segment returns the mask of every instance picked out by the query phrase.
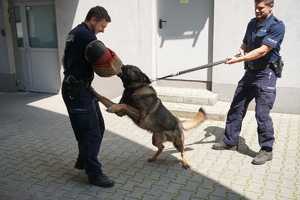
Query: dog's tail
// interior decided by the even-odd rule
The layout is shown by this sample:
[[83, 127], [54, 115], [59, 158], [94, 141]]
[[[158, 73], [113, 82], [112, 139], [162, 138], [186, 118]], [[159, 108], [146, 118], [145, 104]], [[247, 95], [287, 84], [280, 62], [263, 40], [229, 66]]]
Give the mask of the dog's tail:
[[181, 122], [181, 126], [183, 130], [189, 130], [198, 126], [203, 122], [205, 121], [205, 115], [206, 117], [205, 111], [201, 108], [200, 108], [196, 116], [193, 118], [192, 119]]

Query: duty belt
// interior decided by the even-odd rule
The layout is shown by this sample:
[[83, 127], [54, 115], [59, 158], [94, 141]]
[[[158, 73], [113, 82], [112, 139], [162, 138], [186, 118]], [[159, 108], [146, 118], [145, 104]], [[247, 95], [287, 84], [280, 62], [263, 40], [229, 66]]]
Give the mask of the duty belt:
[[82, 88], [89, 88], [91, 86], [91, 82], [85, 82], [81, 80], [78, 81], [74, 76], [71, 75], [69, 76], [63, 80], [63, 82], [67, 88], [68, 90], [68, 95], [71, 100], [75, 98], [77, 95], [81, 87]]
[[66, 78], [64, 78], [63, 82], [69, 85], [76, 85], [80, 87], [82, 87], [85, 88], [83, 87], [89, 88], [91, 86], [91, 82], [85, 82], [81, 80], [77, 81], [73, 76], [69, 76]]
[[245, 69], [254, 70], [260, 70], [271, 69], [272, 66], [271, 65], [273, 64], [269, 63], [268, 64], [262, 65], [253, 65], [245, 64]]

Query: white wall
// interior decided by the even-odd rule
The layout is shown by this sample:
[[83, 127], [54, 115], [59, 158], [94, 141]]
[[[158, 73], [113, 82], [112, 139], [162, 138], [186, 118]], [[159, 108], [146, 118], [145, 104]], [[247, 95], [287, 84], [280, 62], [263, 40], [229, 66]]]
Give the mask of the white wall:
[[[274, 15], [282, 20], [285, 24], [286, 28], [286, 32], [282, 47], [281, 54], [285, 63], [283, 74], [282, 78], [278, 79], [277, 84], [277, 99], [273, 109], [273, 111], [295, 113], [300, 113], [300, 105], [298, 97], [300, 96], [300, 66], [299, 68], [300, 58], [299, 54], [300, 50], [300, 41], [298, 38], [300, 34], [300, 13], [296, 11], [300, 9], [300, 1], [287, 0], [283, 1], [275, 0]], [[242, 40], [246, 30], [246, 27], [250, 19], [254, 17], [254, 1], [244, 0], [233, 0], [227, 1], [219, 0], [215, 0], [214, 47], [214, 60], [220, 60], [230, 56], [234, 55], [242, 43]], [[244, 72], [243, 67], [243, 62], [231, 65], [222, 65], [214, 67], [213, 74], [213, 91], [219, 94], [221, 100], [231, 101], [237, 84]]]
[[[137, 0], [128, 0], [124, 1], [116, 0], [74, 0], [63, 0], [65, 1], [56, 0], [55, 2], [57, 17], [57, 23], [58, 29], [60, 54], [62, 55], [65, 43], [65, 38], [69, 31], [84, 20], [89, 9], [97, 5], [103, 6], [108, 12], [111, 17], [112, 21], [105, 30], [105, 32], [97, 35], [98, 39], [104, 42], [106, 46], [115, 51], [124, 64], [131, 64], [140, 67], [143, 71], [151, 76], [152, 72], [152, 49], [156, 47], [152, 47], [152, 18], [151, 14], [153, 1]], [[115, 94], [107, 94], [112, 96], [118, 96], [122, 94], [122, 84], [118, 77], [104, 78], [96, 77], [94, 81], [94, 87], [105, 95], [108, 87], [110, 91], [115, 91]], [[71, 6], [71, 11], [68, 10]]]
[[[65, 0], [63, 1], [55, 0], [59, 40], [59, 45], [60, 55], [62, 55], [65, 43], [65, 37], [70, 30], [83, 21], [89, 9], [96, 5], [104, 6], [108, 11], [112, 19], [104, 34], [99, 34], [98, 38], [104, 42], [107, 46], [116, 52], [125, 64], [133, 64], [138, 66], [147, 74], [151, 77], [155, 74], [155, 58], [156, 54], [155, 37], [156, 25], [155, 21], [156, 1], [134, 0], [128, 0], [124, 1], [116, 0]], [[300, 13], [296, 11], [300, 10], [300, 2], [289, 0], [283, 1], [275, 0], [274, 15], [283, 20], [286, 26], [286, 33], [281, 52], [285, 62], [285, 68], [283, 74], [283, 78], [278, 79], [277, 90], [278, 88], [277, 99], [273, 111], [296, 113], [300, 113], [300, 105], [297, 97], [300, 96], [300, 69], [298, 65], [300, 57], [298, 52], [300, 52], [300, 41], [298, 38], [300, 27]], [[226, 57], [234, 55], [241, 44], [249, 20], [254, 17], [254, 1], [244, 0], [215, 0], [214, 20], [213, 61], [223, 60]], [[213, 67], [213, 91], [219, 94], [220, 100], [231, 101], [237, 84], [244, 72], [243, 63], [231, 65], [221, 65]], [[105, 78], [96, 77], [94, 82], [94, 87], [105, 94], [108, 89], [115, 92], [112, 97], [121, 96], [122, 89], [122, 85], [120, 81], [117, 77]]]

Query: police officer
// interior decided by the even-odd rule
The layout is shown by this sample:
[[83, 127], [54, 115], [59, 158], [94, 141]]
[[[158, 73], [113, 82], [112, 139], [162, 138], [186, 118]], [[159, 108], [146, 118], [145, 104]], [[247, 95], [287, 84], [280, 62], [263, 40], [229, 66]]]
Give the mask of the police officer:
[[239, 82], [233, 98], [227, 118], [223, 141], [213, 145], [211, 149], [220, 150], [236, 150], [239, 136], [242, 126], [242, 122], [247, 110], [249, 104], [254, 98], [256, 105], [255, 109], [257, 124], [258, 139], [261, 149], [252, 161], [252, 164], [259, 165], [264, 164], [268, 161], [272, 160], [272, 154], [274, 139], [275, 141], [273, 123], [269, 113], [274, 104], [276, 93], [276, 84], [277, 76], [280, 76], [278, 68], [282, 67], [279, 53], [281, 44], [283, 40], [285, 31], [285, 27], [282, 21], [275, 17], [272, 12], [274, 5], [274, 0], [255, 0], [255, 13], [256, 17], [249, 22], [247, 28], [242, 44], [238, 51], [239, 56], [227, 58], [228, 60], [227, 64], [231, 64], [244, 61], [246, 72]]
[[91, 65], [85, 58], [85, 50], [88, 44], [92, 41], [97, 40], [96, 35], [97, 34], [104, 31], [111, 19], [104, 7], [97, 6], [90, 9], [86, 17], [85, 21], [80, 24], [72, 30], [69, 33], [66, 40], [66, 45], [63, 58], [64, 73], [65, 77], [62, 86], [62, 94], [69, 116], [78, 146], [79, 151], [77, 160], [75, 164], [75, 168], [82, 170], [84, 169], [91, 184], [102, 187], [112, 187], [115, 182], [111, 180], [103, 174], [100, 163], [97, 158], [105, 129], [103, 117], [98, 104], [89, 88], [94, 77], [94, 72]]

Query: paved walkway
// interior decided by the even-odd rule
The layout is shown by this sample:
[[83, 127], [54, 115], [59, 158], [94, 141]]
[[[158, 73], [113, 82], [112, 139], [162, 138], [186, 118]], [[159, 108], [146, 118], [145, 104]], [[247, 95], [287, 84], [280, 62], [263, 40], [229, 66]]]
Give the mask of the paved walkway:
[[106, 132], [99, 156], [105, 173], [117, 183], [113, 188], [102, 188], [90, 185], [84, 172], [73, 168], [77, 152], [76, 143], [65, 108], [60, 95], [56, 95], [29, 93], [15, 93], [13, 94], [0, 94], [0, 199], [33, 200], [57, 199], [62, 200], [74, 199], [78, 200], [97, 199], [110, 199], [114, 200], [127, 199], [158, 199], [162, 200], [175, 199], [203, 199], [220, 200], [251, 199], [278, 200], [300, 199], [300, 135], [300, 115], [295, 115], [272, 113], [273, 120], [276, 128], [276, 140], [273, 160], [262, 166], [255, 166], [251, 164], [252, 158], [259, 149], [256, 133], [256, 123], [253, 112], [249, 112], [245, 118], [240, 139], [239, 151], [216, 151], [211, 149], [211, 145], [222, 138], [222, 134], [224, 130], [224, 122], [216, 121], [206, 121], [199, 127], [185, 133], [186, 139], [186, 152], [192, 168], [188, 170], [183, 169], [180, 163], [180, 154], [174, 149], [172, 145], [167, 143], [165, 149], [156, 162], [148, 163], [147, 159], [157, 150], [151, 143], [151, 135], [133, 124], [129, 118], [117, 116], [103, 111], [106, 124]]

